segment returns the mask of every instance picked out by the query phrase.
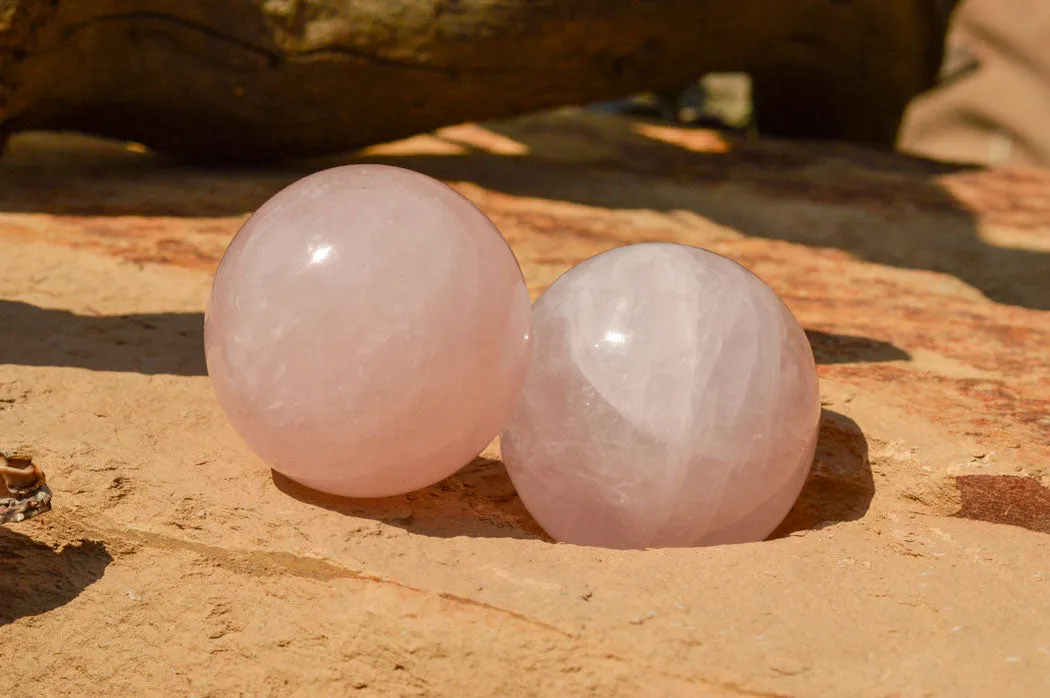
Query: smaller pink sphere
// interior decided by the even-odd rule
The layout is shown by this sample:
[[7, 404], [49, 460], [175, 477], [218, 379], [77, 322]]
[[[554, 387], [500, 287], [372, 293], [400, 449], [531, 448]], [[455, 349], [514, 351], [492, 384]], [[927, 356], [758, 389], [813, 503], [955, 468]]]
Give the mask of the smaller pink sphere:
[[521, 271], [509, 246], [492, 222], [468, 200], [436, 179], [397, 167], [358, 165], [325, 170], [291, 184], [268, 201], [243, 225], [226, 252], [216, 274], [204, 325], [208, 372], [222, 409], [249, 446], [272, 468], [309, 487], [338, 495], [372, 497], [400, 494], [434, 484], [468, 463], [499, 433], [517, 401], [529, 364], [530, 301]]
[[799, 323], [771, 288], [739, 264], [711, 252], [679, 244], [647, 243], [610, 250], [577, 266], [558, 279], [538, 300], [533, 311], [533, 356], [522, 399], [501, 440], [507, 469], [526, 508], [551, 536], [564, 542], [618, 548], [695, 546], [763, 540], [781, 522], [797, 498], [813, 461], [821, 409], [817, 376], [811, 348]]

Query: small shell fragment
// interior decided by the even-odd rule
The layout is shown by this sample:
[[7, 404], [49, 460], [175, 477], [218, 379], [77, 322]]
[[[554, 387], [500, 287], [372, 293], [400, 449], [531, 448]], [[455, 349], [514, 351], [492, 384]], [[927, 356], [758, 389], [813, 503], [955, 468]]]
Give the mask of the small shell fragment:
[[24, 474], [35, 476], [34, 480], [16, 487], [8, 483], [7, 477], [0, 477], [0, 524], [11, 522], [20, 522], [51, 510], [52, 495], [43, 472], [33, 464], [31, 455], [20, 451], [0, 451], [0, 476], [4, 475], [2, 469], [28, 471]]

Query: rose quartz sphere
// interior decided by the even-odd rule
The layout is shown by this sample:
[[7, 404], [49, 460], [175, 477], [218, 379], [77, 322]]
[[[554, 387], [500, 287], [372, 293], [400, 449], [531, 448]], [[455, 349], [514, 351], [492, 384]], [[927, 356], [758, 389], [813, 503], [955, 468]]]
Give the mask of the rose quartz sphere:
[[805, 332], [773, 290], [741, 265], [711, 252], [679, 244], [646, 243], [611, 250], [582, 263], [563, 275], [539, 298], [533, 309], [533, 358], [520, 403], [501, 439], [505, 463], [522, 501], [541, 526], [555, 539], [570, 543], [618, 548], [695, 546], [763, 540], [782, 521], [799, 494], [813, 460], [821, 408], [814, 360]]
[[436, 483], [462, 467], [488, 445], [507, 421], [520, 394], [530, 357], [530, 301], [521, 271], [509, 246], [491, 221], [467, 199], [437, 180], [402, 168], [358, 164], [326, 170], [300, 180], [276, 194], [245, 223], [228, 248], [217, 271], [206, 316], [205, 337], [208, 372], [223, 411], [250, 447], [274, 469], [309, 487], [338, 495], [376, 497], [403, 493]]

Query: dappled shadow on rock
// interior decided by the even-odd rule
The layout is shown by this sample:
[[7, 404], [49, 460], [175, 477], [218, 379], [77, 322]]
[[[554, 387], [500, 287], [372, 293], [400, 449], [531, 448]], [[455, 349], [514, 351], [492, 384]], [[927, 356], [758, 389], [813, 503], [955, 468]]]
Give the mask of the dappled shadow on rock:
[[104, 371], [200, 376], [206, 373], [202, 335], [204, 318], [202, 313], [156, 313], [107, 316], [103, 315], [81, 315], [65, 310], [43, 308], [23, 302], [0, 300], [0, 327], [15, 329], [0, 333], [0, 364], [73, 367]]
[[960, 508], [953, 516], [972, 520], [1015, 526], [1042, 533], [1050, 533], [1050, 489], [1033, 477], [1002, 475], [965, 475], [954, 478], [960, 497]]
[[[1050, 224], [1050, 206], [1043, 194], [1050, 185], [1050, 173], [979, 169], [844, 144], [787, 142], [655, 125], [616, 116], [555, 112], [474, 127], [473, 142], [454, 127], [416, 138], [424, 145], [389, 144], [368, 151], [317, 159], [269, 170], [214, 171], [189, 168], [96, 139], [73, 139], [33, 134], [16, 138], [0, 164], [0, 212], [79, 216], [173, 216], [181, 219], [246, 215], [291, 181], [318, 169], [355, 162], [384, 163], [406, 167], [450, 181], [469, 182], [498, 193], [617, 210], [688, 211], [753, 237], [845, 251], [858, 259], [901, 268], [927, 270], [955, 276], [998, 302], [1050, 310], [1050, 256], [1041, 244], [992, 242], [977, 221], [1032, 231]], [[194, 258], [200, 250], [166, 251], [157, 258]], [[131, 240], [135, 233], [119, 228], [104, 234]], [[213, 266], [214, 249], [193, 264]], [[186, 243], [166, 232], [157, 244]], [[228, 236], [236, 226], [231, 223], [208, 235]], [[501, 143], [478, 142], [480, 131]]]
[[[884, 265], [949, 274], [980, 290], [994, 301], [1038, 309], [1050, 309], [1050, 255], [1043, 248], [993, 244], [978, 229], [978, 219], [1031, 228], [1050, 224], [1050, 208], [1042, 194], [1050, 184], [1050, 173], [1032, 173], [1021, 179], [1008, 171], [984, 170], [843, 144], [786, 142], [761, 139], [755, 142], [731, 135], [654, 126], [621, 117], [540, 116], [484, 125], [493, 132], [518, 144], [523, 154], [495, 154], [459, 141], [463, 154], [378, 153], [364, 159], [409, 167], [447, 180], [464, 181], [507, 194], [616, 210], [688, 211], [751, 236], [815, 247], [840, 249], [860, 259]], [[1027, 194], [1011, 196], [1000, 180], [1012, 182]]]
[[834, 523], [858, 520], [866, 514], [875, 492], [874, 480], [869, 462], [867, 441], [859, 425], [847, 416], [825, 409], [822, 413], [818, 444], [812, 469], [795, 504], [785, 519], [770, 538], [778, 538], [802, 530], [810, 530]]
[[69, 216], [148, 216], [184, 218], [238, 216], [251, 212], [284, 186], [309, 173], [309, 169], [289, 168], [262, 170], [196, 168], [180, 164], [155, 153], [133, 152], [123, 142], [72, 134], [26, 133], [11, 138], [0, 162], [0, 211], [11, 213], [40, 213]]
[[24, 617], [36, 615], [61, 607], [74, 599], [85, 589], [100, 579], [113, 558], [100, 542], [84, 540], [57, 550], [20, 533], [15, 528], [0, 525], [0, 558], [3, 568], [0, 578], [0, 626]]
[[549, 539], [528, 513], [519, 498], [502, 463], [495, 459], [477, 458], [455, 475], [427, 488], [401, 496], [373, 499], [339, 497], [311, 490], [274, 471], [271, 476], [278, 489], [299, 501], [353, 517], [371, 519], [402, 528], [412, 533], [443, 538], [462, 536], [486, 538]]

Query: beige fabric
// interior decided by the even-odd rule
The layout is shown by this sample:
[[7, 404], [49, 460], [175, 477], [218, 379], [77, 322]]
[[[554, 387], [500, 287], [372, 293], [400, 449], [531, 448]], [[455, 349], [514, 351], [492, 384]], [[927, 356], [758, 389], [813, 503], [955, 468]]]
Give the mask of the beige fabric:
[[902, 150], [947, 160], [992, 164], [1050, 166], [1050, 0], [963, 0], [953, 15], [941, 84], [913, 102], [905, 116], [899, 142]]

